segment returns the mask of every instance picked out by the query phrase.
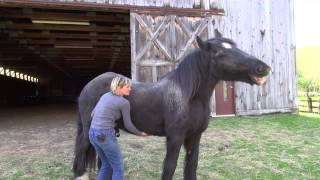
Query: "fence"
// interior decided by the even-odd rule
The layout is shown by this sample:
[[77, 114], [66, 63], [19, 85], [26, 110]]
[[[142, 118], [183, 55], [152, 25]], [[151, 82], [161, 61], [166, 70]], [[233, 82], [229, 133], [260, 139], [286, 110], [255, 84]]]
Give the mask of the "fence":
[[310, 97], [308, 97], [307, 100], [299, 100], [299, 111], [302, 112], [316, 113], [320, 113], [320, 99], [318, 100], [312, 100], [312, 98]]

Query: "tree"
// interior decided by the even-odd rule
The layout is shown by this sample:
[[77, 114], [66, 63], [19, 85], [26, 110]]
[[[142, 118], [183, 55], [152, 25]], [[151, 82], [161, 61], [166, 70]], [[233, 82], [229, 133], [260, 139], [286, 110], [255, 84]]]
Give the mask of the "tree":
[[298, 89], [301, 91], [305, 92], [308, 97], [310, 96], [310, 92], [315, 92], [319, 93], [320, 91], [320, 82], [319, 78], [315, 77], [313, 77], [307, 76], [300, 72], [298, 72]]

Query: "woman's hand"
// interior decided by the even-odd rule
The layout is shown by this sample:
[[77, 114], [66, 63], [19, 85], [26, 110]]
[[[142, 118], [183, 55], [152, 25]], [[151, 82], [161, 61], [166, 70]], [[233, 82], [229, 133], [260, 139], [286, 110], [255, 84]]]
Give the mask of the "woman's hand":
[[144, 132], [143, 132], [139, 135], [144, 137], [148, 136], [148, 134]]

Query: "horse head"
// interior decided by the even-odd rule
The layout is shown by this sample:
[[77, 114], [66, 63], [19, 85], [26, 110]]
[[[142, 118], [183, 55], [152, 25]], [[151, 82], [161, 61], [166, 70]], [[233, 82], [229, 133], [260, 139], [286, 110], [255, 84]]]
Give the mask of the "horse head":
[[243, 51], [237, 48], [237, 44], [230, 39], [225, 38], [215, 29], [215, 38], [204, 41], [201, 38], [197, 37], [197, 42], [200, 48], [203, 53], [203, 57], [209, 61], [210, 74], [210, 78], [216, 78], [220, 80], [233, 81], [240, 81], [248, 83], [252, 85], [253, 84], [261, 85], [265, 83], [267, 75], [271, 72], [271, 68], [267, 64]]

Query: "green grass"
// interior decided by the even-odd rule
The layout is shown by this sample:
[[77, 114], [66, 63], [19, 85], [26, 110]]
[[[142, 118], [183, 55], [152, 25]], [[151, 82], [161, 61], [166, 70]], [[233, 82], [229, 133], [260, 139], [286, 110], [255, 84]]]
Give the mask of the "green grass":
[[[210, 120], [209, 127], [203, 135], [201, 141], [198, 170], [198, 179], [204, 179], [208, 180], [215, 179], [275, 179], [273, 180], [282, 179], [319, 179], [320, 175], [320, 115], [303, 113], [301, 114], [279, 114], [259, 116], [224, 118], [215, 118]], [[121, 145], [125, 167], [126, 180], [147, 180], [160, 179], [162, 170], [162, 163], [165, 153], [165, 143], [164, 138], [154, 137], [150, 137], [144, 138], [122, 133], [119, 140]], [[50, 155], [43, 157], [8, 156], [1, 157], [0, 168], [0, 179], [71, 179], [71, 164], [72, 154], [68, 158]], [[183, 179], [183, 160], [185, 152], [182, 148], [174, 178], [178, 180]]]
[[[217, 179], [308, 179], [317, 179], [320, 174], [320, 169], [318, 168], [320, 164], [320, 159], [318, 153], [320, 146], [319, 138], [320, 136], [320, 116], [304, 114], [300, 115], [294, 115], [283, 114], [279, 115], [273, 115], [257, 117], [251, 117], [219, 119], [210, 124], [210, 128], [222, 130], [224, 134], [232, 134], [228, 147], [228, 152], [223, 152], [219, 158], [221, 162], [217, 170], [221, 169], [226, 172], [217, 175]], [[213, 157], [208, 159], [214, 159]]]
[[63, 160], [63, 158], [55, 155], [55, 158], [51, 157], [42, 157], [16, 156], [11, 156], [1, 157], [0, 170], [0, 179], [3, 180], [39, 180], [37, 179], [46, 180], [55, 180], [72, 179], [71, 168], [70, 163]]

